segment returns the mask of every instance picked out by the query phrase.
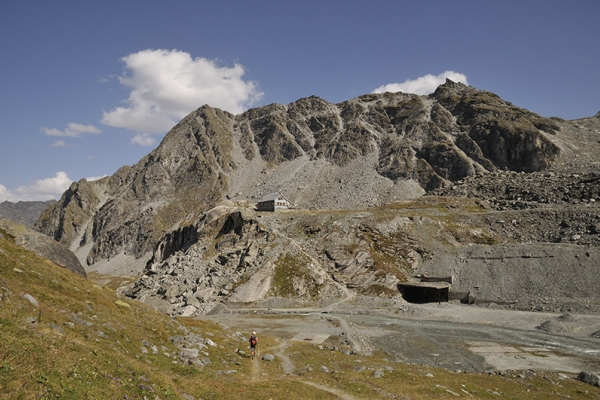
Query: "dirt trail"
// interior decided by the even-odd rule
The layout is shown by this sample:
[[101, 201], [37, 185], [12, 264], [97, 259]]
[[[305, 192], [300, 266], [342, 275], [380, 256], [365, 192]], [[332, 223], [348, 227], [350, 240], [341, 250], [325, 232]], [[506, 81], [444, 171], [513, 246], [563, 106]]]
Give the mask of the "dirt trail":
[[252, 380], [257, 380], [261, 379], [261, 375], [259, 361], [258, 357], [253, 360], [251, 360], [251, 374]]
[[[295, 375], [295, 367], [289, 356], [284, 353], [290, 345], [289, 340], [283, 340], [275, 346], [268, 347], [264, 349], [264, 354], [270, 353], [274, 353], [277, 359], [279, 360], [285, 374], [290, 375]], [[260, 349], [257, 347], [256, 357], [251, 360], [251, 378], [254, 380], [262, 380], [261, 368], [260, 364], [262, 355]]]
[[357, 333], [357, 329], [354, 328], [354, 324], [350, 322], [345, 318], [339, 316], [331, 315], [327, 319], [334, 319], [338, 322], [340, 327], [346, 334], [346, 338], [351, 344], [352, 350], [359, 354], [371, 354], [371, 348], [366, 342], [364, 336]]
[[340, 289], [345, 293], [345, 297], [335, 302], [330, 304], [327, 306], [322, 308], [321, 311], [325, 311], [329, 312], [334, 310], [337, 306], [344, 304], [349, 303], [354, 299], [356, 298], [356, 295], [354, 291], [350, 290], [344, 286], [340, 284]]
[[[276, 357], [281, 363], [284, 373], [288, 375], [296, 375], [296, 369], [291, 359], [285, 352], [290, 346], [290, 340], [282, 340], [278, 345], [267, 348], [265, 351], [270, 351], [275, 352]], [[297, 381], [335, 395], [344, 400], [354, 400], [354, 397], [338, 389], [329, 387], [315, 382], [300, 380]]]
[[356, 398], [335, 388], [334, 388], [319, 384], [315, 382], [299, 380], [302, 383], [333, 394], [344, 400], [355, 400]]
[[267, 348], [265, 351], [274, 351], [275, 355], [280, 361], [283, 368], [285, 374], [291, 375], [295, 375], [295, 367], [293, 363], [289, 357], [284, 353], [290, 345], [289, 340], [282, 340], [278, 345]]

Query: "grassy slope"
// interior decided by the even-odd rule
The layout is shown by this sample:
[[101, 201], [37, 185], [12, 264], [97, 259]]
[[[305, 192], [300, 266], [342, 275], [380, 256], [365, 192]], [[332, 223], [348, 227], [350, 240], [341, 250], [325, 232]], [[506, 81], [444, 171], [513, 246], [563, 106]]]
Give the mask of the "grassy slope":
[[[382, 357], [356, 357], [302, 343], [281, 342], [278, 338], [262, 337], [263, 352], [270, 351], [276, 354], [280, 346], [287, 346], [286, 353], [296, 368], [296, 375], [286, 374], [280, 357], [273, 362], [251, 361], [237, 352], [237, 348], [246, 349], [246, 332], [237, 333], [227, 327], [197, 320], [175, 320], [160, 314], [140, 303], [127, 300], [129, 307], [119, 307], [115, 303], [118, 299], [110, 288], [102, 287], [15, 245], [7, 234], [0, 233], [0, 399], [49, 398], [74, 399], [156, 399], [200, 398], [205, 399], [266, 399], [270, 398], [335, 399], [344, 394], [356, 398], [443, 398], [454, 397], [447, 390], [467, 396], [462, 390], [467, 391], [477, 398], [497, 398], [496, 392], [510, 398], [554, 398], [568, 396], [572, 398], [598, 398], [600, 393], [598, 389], [570, 379], [552, 384], [539, 373], [522, 379], [509, 375], [456, 374], [448, 371], [389, 362]], [[217, 346], [204, 349], [212, 363], [202, 368], [184, 365], [178, 361], [178, 350], [169, 338], [192, 331], [216, 342]], [[384, 378], [372, 378], [373, 371], [391, 366], [393, 370], [385, 370]], [[37, 308], [25, 296], [30, 294], [38, 303]], [[320, 365], [327, 365], [331, 372], [321, 372]], [[158, 354], [152, 354], [151, 345], [158, 347]], [[366, 366], [364, 371], [355, 371], [357, 365]]]

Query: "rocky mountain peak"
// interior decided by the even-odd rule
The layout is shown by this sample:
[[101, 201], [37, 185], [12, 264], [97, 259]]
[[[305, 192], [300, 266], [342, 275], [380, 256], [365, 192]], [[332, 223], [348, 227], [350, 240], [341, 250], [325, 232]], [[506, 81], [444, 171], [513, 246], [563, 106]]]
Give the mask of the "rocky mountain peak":
[[143, 266], [164, 234], [197, 221], [206, 211], [225, 199], [254, 202], [269, 192], [282, 192], [299, 208], [349, 209], [371, 207], [405, 199], [417, 198], [428, 191], [440, 189], [466, 177], [504, 170], [531, 172], [545, 170], [560, 156], [561, 150], [552, 137], [561, 129], [558, 122], [517, 107], [491, 93], [448, 80], [429, 96], [400, 93], [367, 94], [335, 105], [314, 95], [286, 105], [272, 104], [235, 115], [205, 105], [183, 118], [163, 139], [160, 145], [134, 165], [124, 167], [111, 176], [95, 182], [80, 181], [71, 186], [56, 205], [47, 209], [37, 223], [36, 228], [67, 245], [92, 269], [116, 257]]

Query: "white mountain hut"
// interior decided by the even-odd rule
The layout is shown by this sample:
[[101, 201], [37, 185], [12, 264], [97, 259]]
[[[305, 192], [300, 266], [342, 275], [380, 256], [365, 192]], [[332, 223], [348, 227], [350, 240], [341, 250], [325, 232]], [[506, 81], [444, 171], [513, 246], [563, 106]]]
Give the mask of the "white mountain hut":
[[257, 203], [256, 207], [257, 211], [271, 211], [282, 210], [292, 208], [292, 203], [287, 199], [279, 192], [274, 192], [266, 195]]

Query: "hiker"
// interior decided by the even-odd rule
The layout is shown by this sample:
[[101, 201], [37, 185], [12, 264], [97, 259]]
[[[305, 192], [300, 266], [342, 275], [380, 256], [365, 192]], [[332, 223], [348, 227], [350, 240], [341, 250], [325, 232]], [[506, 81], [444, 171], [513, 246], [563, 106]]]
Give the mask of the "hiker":
[[255, 331], [253, 331], [251, 336], [249, 340], [252, 358], [252, 360], [255, 358], [256, 354], [256, 350], [259, 342]]

